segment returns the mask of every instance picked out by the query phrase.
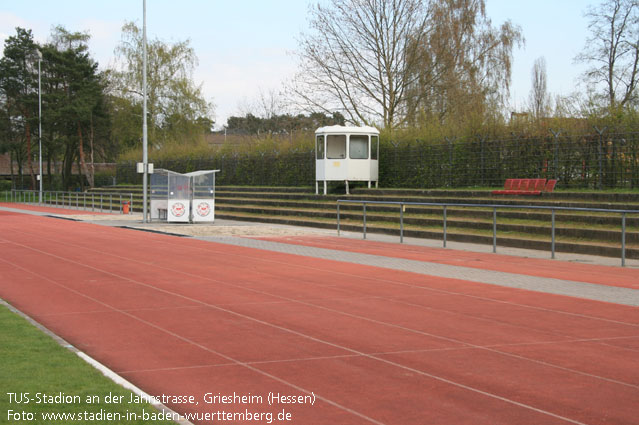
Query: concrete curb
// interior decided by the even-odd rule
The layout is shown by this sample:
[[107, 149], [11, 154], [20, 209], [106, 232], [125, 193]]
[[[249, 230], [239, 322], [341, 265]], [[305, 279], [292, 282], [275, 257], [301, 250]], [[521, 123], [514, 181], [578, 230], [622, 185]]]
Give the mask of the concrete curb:
[[[7, 307], [11, 311], [22, 317], [42, 332], [51, 338], [61, 346], [74, 353], [83, 360], [118, 385], [132, 392], [138, 396], [146, 398], [151, 396], [129, 381], [119, 375], [109, 368], [78, 349], [26, 314], [0, 298], [0, 305]], [[176, 423], [180, 425], [195, 425], [183, 417], [183, 416], [161, 403], [148, 403], [152, 406], [164, 414], [174, 416], [179, 416], [180, 418]]]

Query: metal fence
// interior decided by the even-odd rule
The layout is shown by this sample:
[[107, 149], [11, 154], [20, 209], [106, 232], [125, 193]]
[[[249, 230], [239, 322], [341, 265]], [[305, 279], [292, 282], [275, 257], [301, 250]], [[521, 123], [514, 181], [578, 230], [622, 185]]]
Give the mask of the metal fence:
[[67, 208], [95, 212], [107, 212], [112, 213], [116, 211], [122, 213], [124, 209], [128, 207], [129, 215], [133, 211], [133, 194], [120, 194], [93, 192], [43, 191], [42, 202], [40, 202], [39, 191], [25, 190], [12, 190], [3, 192], [2, 200], [6, 202], [25, 203], [63, 208]]
[[[440, 141], [406, 140], [385, 142], [380, 145], [379, 160], [380, 186], [397, 188], [494, 187], [501, 186], [506, 178], [536, 178], [557, 179], [559, 188], [639, 188], [639, 133], [614, 133], [594, 132], [586, 135], [565, 135], [550, 133], [545, 137], [514, 137], [507, 139], [493, 139], [479, 136], [471, 139], [447, 139]], [[188, 172], [200, 169], [221, 169], [218, 180], [226, 185], [307, 186], [315, 182], [315, 157], [313, 151], [308, 149], [265, 152], [217, 153], [205, 158], [186, 158], [154, 161], [156, 168], [165, 168], [180, 172]], [[135, 171], [135, 163], [118, 163], [117, 180], [124, 183], [140, 183], [140, 177]]]
[[556, 239], [555, 234], [556, 230], [555, 215], [556, 211], [602, 212], [620, 214], [621, 216], [621, 266], [624, 267], [626, 260], [626, 219], [628, 214], [639, 214], [639, 210], [606, 209], [550, 206], [520, 205], [484, 204], [437, 203], [403, 202], [371, 201], [354, 200], [337, 200], [337, 234], [340, 235], [340, 204], [361, 204], [363, 216], [363, 239], [366, 239], [367, 226], [366, 217], [367, 205], [396, 205], [399, 207], [400, 243], [403, 243], [404, 235], [404, 212], [406, 206], [421, 206], [442, 207], [443, 217], [443, 246], [445, 249], [447, 242], [447, 207], [488, 208], [492, 209], [492, 241], [493, 253], [497, 253], [497, 209], [520, 209], [543, 210], [551, 210], [551, 258], [555, 260], [555, 247]]
[[425, 188], [444, 187], [501, 186], [506, 178], [535, 178], [558, 179], [559, 187], [600, 189], [609, 188], [639, 188], [639, 133], [609, 134], [599, 133], [575, 136], [552, 133], [547, 137], [492, 139], [478, 137], [472, 140], [455, 140], [449, 139], [442, 143], [428, 143], [418, 140], [401, 143], [391, 143], [390, 147], [380, 150], [380, 183], [387, 187], [404, 187]]
[[[9, 186], [4, 186], [8, 189], [19, 190], [31, 190], [32, 184], [30, 175], [24, 173], [23, 169], [23, 173], [5, 177], [10, 177], [10, 180], [6, 180]], [[49, 191], [61, 190], [66, 186], [61, 174], [48, 174], [44, 172], [43, 189]], [[115, 174], [115, 170], [109, 174], [102, 173], [94, 175], [94, 183], [95, 187], [114, 186], [118, 183]], [[75, 174], [70, 177], [66, 187], [82, 191], [85, 188], [89, 186], [85, 176]]]

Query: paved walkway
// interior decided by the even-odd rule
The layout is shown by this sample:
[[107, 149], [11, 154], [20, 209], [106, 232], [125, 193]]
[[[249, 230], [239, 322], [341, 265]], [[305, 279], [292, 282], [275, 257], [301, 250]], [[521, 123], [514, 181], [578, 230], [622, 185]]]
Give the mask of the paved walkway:
[[198, 239], [214, 242], [310, 257], [373, 266], [422, 274], [432, 276], [456, 279], [548, 293], [622, 304], [633, 306], [639, 306], [639, 290], [557, 279], [539, 277], [459, 266], [455, 266], [428, 262], [335, 250], [246, 238], [228, 237], [199, 237]]

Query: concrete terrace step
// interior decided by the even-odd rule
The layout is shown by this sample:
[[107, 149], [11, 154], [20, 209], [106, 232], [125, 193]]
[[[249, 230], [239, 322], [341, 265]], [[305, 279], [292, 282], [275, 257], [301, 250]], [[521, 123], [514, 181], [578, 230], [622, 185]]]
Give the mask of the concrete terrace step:
[[[243, 213], [278, 216], [294, 216], [330, 219], [336, 220], [336, 211], [307, 208], [288, 208], [268, 207], [260, 205], [251, 205], [237, 206], [216, 202], [216, 211], [230, 214], [235, 213]], [[599, 229], [572, 227], [566, 224], [558, 223], [555, 230], [558, 237], [584, 238], [603, 241], [621, 241], [621, 229], [619, 225], [615, 228]], [[518, 224], [498, 222], [504, 218], [499, 214], [497, 225], [498, 231], [524, 233], [535, 235], [540, 234], [548, 236], [551, 232], [550, 219], [544, 223]], [[447, 226], [463, 229], [474, 229], [492, 231], [492, 211], [480, 218], [475, 217], [471, 220], [452, 217], [447, 214]], [[405, 213], [403, 219], [404, 225], [443, 227], [443, 218], [434, 215], [416, 217]], [[399, 223], [399, 213], [393, 214], [385, 214], [370, 210], [367, 214], [367, 222], [382, 222]], [[341, 220], [355, 220], [362, 221], [363, 214], [359, 211], [340, 211]], [[639, 243], [639, 232], [626, 231], [626, 243]]]
[[[323, 210], [336, 213], [336, 201], [325, 201], [281, 200], [274, 198], [265, 199], [261, 198], [228, 198], [218, 195], [216, 199], [216, 205], [249, 206], [256, 206], [284, 209], [308, 209]], [[621, 226], [621, 221], [619, 214], [594, 213], [583, 213], [579, 214], [567, 212], [556, 212], [556, 222], [566, 222], [585, 223], [598, 225]], [[499, 210], [499, 218], [544, 221], [550, 222], [552, 212], [543, 210], [537, 210], [533, 212], [524, 210], [508, 210]], [[447, 217], [492, 218], [492, 209], [484, 208], [463, 208], [447, 207]], [[436, 206], [407, 206], [404, 211], [416, 214], [442, 215], [443, 208]], [[399, 207], [395, 205], [370, 205], [366, 208], [370, 211], [381, 212], [398, 215]], [[340, 211], [362, 211], [362, 206], [355, 204], [341, 204]], [[639, 218], [627, 217], [627, 226], [639, 226]]]
[[[532, 197], [494, 197], [486, 190], [354, 189], [351, 195], [333, 193], [326, 196], [316, 196], [312, 187], [279, 188], [271, 187], [217, 186], [216, 191], [216, 216], [223, 218], [336, 229], [336, 200], [344, 199], [373, 201], [482, 204], [501, 204], [515, 207], [499, 210], [497, 223], [498, 245], [549, 250], [551, 227], [551, 212], [547, 210], [520, 209], [516, 207], [528, 205], [612, 209], [639, 209], [639, 195], [625, 193], [599, 194], [590, 198], [588, 193], [554, 193], [550, 196]], [[619, 256], [621, 242], [621, 216], [615, 213], [596, 213], [555, 211], [557, 251]], [[469, 208], [449, 206], [447, 210], [447, 224], [451, 240], [492, 244], [492, 208]], [[405, 236], [441, 239], [443, 223], [443, 208], [439, 206], [409, 206], [404, 211]], [[367, 209], [368, 231], [399, 235], [399, 206], [390, 204], [384, 205], [368, 204]], [[362, 217], [362, 204], [344, 204], [340, 205], [342, 229], [361, 229]], [[639, 248], [639, 214], [626, 216], [626, 242], [630, 259]], [[135, 211], [141, 210], [142, 194], [140, 186], [116, 186], [96, 190], [106, 193], [133, 193], [133, 207]]]
[[[313, 219], [308, 217], [292, 216], [275, 216], [241, 213], [229, 214], [225, 212], [217, 212], [216, 217], [235, 220], [258, 221], [267, 223], [293, 225], [329, 229], [335, 229], [337, 224], [332, 220]], [[556, 241], [555, 247], [557, 252], [575, 253], [606, 256], [611, 257], [621, 257], [620, 247], [614, 244], [570, 241]], [[542, 239], [533, 239], [498, 235], [497, 240], [498, 246], [544, 250], [549, 251], [551, 246], [550, 238]], [[468, 233], [460, 232], [456, 229], [448, 229], [447, 234], [447, 240], [452, 241], [485, 244], [492, 245], [492, 233], [484, 232], [486, 234]], [[443, 231], [430, 229], [417, 229], [405, 227], [403, 236], [428, 239], [443, 239]], [[385, 226], [381, 224], [372, 223], [367, 225], [367, 232], [394, 235], [399, 238], [399, 231], [398, 227]], [[350, 220], [340, 222], [340, 229], [344, 231], [362, 232], [362, 223], [356, 223]], [[626, 258], [639, 258], [639, 247], [626, 247]]]
[[[573, 201], [560, 199], [550, 200], [541, 200], [537, 198], [526, 197], [512, 198], [476, 198], [454, 197], [420, 197], [365, 195], [337, 195], [317, 196], [308, 194], [265, 192], [255, 192], [252, 197], [262, 199], [275, 199], [291, 201], [311, 200], [315, 202], [325, 202], [341, 200], [377, 201], [452, 204], [495, 204], [512, 206], [525, 205], [551, 206], [560, 207], [585, 208], [614, 209], [639, 209], [639, 202], [633, 203], [624, 202], [606, 203], [599, 202]], [[246, 198], [247, 194], [243, 192], [223, 192], [217, 191], [216, 195], [226, 198]]]
[[[428, 189], [377, 189], [355, 188], [350, 192], [357, 195], [407, 196], [412, 197], [473, 197], [503, 199], [513, 198], [513, 195], [492, 195], [490, 190], [456, 190]], [[586, 200], [602, 202], [619, 203], [626, 202], [639, 203], [639, 189], [633, 193], [623, 192], [618, 193], [587, 191], [576, 191], [572, 192], [564, 191], [558, 191], [551, 193], [544, 193], [536, 198], [547, 200], [559, 199], [570, 200]], [[530, 196], [515, 196], [515, 198], [522, 199], [530, 199]]]
[[[553, 193], [551, 197], [509, 196], [492, 196], [489, 191], [464, 191], [430, 190], [396, 189], [356, 189], [349, 195], [341, 194], [315, 195], [311, 188], [297, 187], [291, 188], [269, 187], [220, 186], [216, 187], [216, 198], [249, 198], [289, 200], [311, 200], [315, 202], [333, 202], [339, 199], [348, 199], [374, 201], [447, 203], [493, 204], [508, 205], [544, 205], [564, 207], [614, 209], [639, 209], [639, 194], [616, 193], [608, 194], [595, 194], [590, 198], [581, 193]], [[107, 186], [94, 189], [95, 192], [132, 193], [142, 195], [142, 186]]]

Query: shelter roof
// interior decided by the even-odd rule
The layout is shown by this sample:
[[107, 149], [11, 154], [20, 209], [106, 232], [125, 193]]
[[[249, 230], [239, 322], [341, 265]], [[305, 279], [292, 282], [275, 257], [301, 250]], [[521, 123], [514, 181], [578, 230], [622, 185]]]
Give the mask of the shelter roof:
[[332, 126], [327, 126], [318, 128], [315, 133], [318, 134], [324, 133], [339, 134], [379, 134], [379, 130], [373, 127], [367, 126], [358, 127], [352, 126], [343, 126], [336, 125]]

